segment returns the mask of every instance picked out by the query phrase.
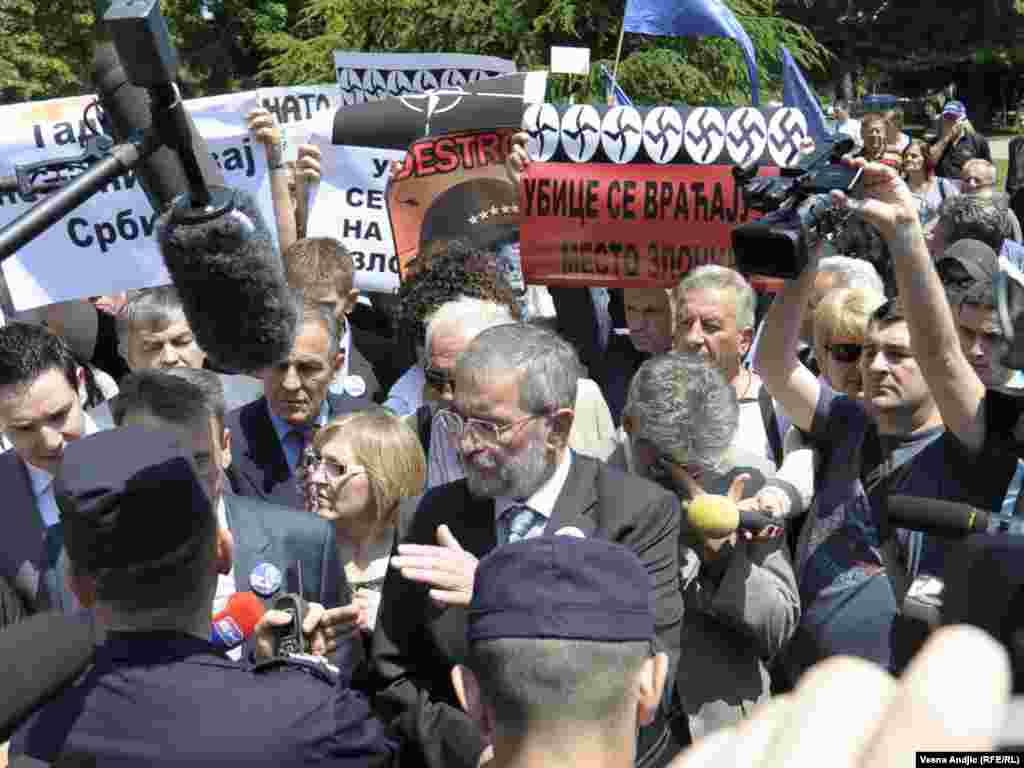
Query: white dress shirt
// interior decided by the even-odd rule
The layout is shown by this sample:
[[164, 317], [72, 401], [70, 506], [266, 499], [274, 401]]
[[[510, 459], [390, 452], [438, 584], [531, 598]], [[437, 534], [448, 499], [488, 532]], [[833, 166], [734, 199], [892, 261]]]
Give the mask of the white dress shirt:
[[534, 538], [543, 534], [553, 512], [554, 507], [568, 477], [572, 462], [572, 451], [567, 448], [563, 451], [563, 455], [555, 471], [535, 493], [525, 500], [515, 499], [508, 497], [496, 497], [495, 502], [495, 518], [497, 522], [510, 507], [518, 506], [524, 504], [544, 518], [543, 522], [539, 524], [535, 523], [524, 538]]
[[[217, 614], [225, 608], [230, 597], [238, 591], [235, 577], [234, 564], [227, 574], [218, 574], [216, 591], [213, 603], [213, 615]], [[219, 498], [216, 508], [216, 512], [219, 528], [230, 531], [226, 515], [226, 507], [223, 496]], [[245, 646], [239, 646], [226, 652], [227, 656], [236, 661], [240, 660]]]

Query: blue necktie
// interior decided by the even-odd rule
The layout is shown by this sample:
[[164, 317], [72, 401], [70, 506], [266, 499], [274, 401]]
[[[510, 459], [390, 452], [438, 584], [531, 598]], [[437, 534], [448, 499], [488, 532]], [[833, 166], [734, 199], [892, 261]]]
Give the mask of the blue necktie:
[[525, 538], [533, 528], [541, 515], [526, 505], [516, 505], [507, 509], [499, 518], [502, 543], [514, 543]]

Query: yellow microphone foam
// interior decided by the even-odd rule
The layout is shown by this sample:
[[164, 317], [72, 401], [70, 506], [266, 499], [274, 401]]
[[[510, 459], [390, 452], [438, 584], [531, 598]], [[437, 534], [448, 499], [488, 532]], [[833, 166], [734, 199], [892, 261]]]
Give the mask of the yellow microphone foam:
[[706, 538], [712, 539], [723, 538], [735, 531], [739, 524], [739, 512], [735, 502], [728, 497], [719, 495], [703, 494], [692, 500], [688, 506], [687, 515], [689, 524]]

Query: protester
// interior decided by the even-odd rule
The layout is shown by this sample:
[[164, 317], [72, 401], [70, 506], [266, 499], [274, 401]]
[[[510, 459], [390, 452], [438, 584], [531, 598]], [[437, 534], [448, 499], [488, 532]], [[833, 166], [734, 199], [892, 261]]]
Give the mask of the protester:
[[854, 140], [857, 152], [863, 148], [862, 125], [860, 121], [851, 118], [849, 110], [849, 104], [844, 100], [836, 100], [834, 103], [834, 112], [836, 123], [835, 129], [837, 134], [843, 134]]
[[132, 295], [116, 318], [119, 350], [132, 371], [178, 367], [203, 368], [207, 355], [198, 345], [194, 334], [184, 313], [184, 309], [175, 287], [167, 286], [139, 291]]
[[964, 193], [998, 200], [998, 203], [1010, 222], [1011, 232], [1008, 238], [1020, 244], [1022, 238], [1021, 225], [1015, 213], [1009, 204], [1009, 199], [996, 191], [997, 177], [997, 170], [994, 164], [986, 160], [975, 158], [965, 162], [961, 174], [961, 188]]
[[908, 143], [902, 154], [903, 163], [902, 168], [903, 174], [918, 205], [919, 216], [922, 224], [927, 224], [936, 217], [944, 200], [959, 193], [954, 181], [936, 176], [930, 162], [927, 145], [923, 142], [915, 139]]
[[903, 131], [904, 121], [904, 115], [903, 110], [897, 108], [888, 110], [882, 114], [887, 124], [886, 141], [886, 149], [887, 153], [902, 155], [911, 141], [910, 137]]
[[683, 279], [676, 292], [678, 306], [676, 312], [675, 349], [698, 354], [721, 371], [734, 390], [740, 404], [740, 425], [735, 437], [737, 444], [762, 455], [776, 467], [782, 460], [782, 438], [771, 399], [758, 376], [741, 362], [752, 345], [754, 330], [754, 290], [737, 271], [718, 265], [705, 265], [694, 270]]
[[[368, 704], [323, 663], [281, 657], [276, 663], [255, 668], [231, 661], [209, 643], [212, 605], [219, 575], [231, 569], [232, 546], [197, 475], [192, 451], [170, 434], [135, 427], [103, 432], [68, 446], [59, 474], [58, 488], [73, 587], [84, 605], [93, 609], [104, 639], [86, 676], [45, 704], [13, 738], [11, 753], [54, 763], [62, 752], [86, 754], [103, 765], [115, 761], [159, 766], [207, 764], [222, 759], [254, 766], [322, 765], [391, 766], [399, 746], [372, 713]], [[306, 616], [302, 629], [316, 632], [322, 609], [315, 605]], [[257, 649], [271, 644], [266, 636]]]
[[401, 348], [388, 340], [357, 327], [348, 321], [358, 302], [361, 293], [354, 287], [354, 264], [351, 256], [341, 243], [332, 237], [302, 238], [283, 252], [286, 276], [289, 286], [302, 293], [306, 302], [325, 305], [333, 311], [343, 330], [342, 348], [345, 352], [345, 362], [331, 383], [330, 392], [337, 397], [360, 397], [378, 402], [383, 400], [384, 392], [394, 383], [401, 369], [398, 359]]
[[813, 313], [815, 333], [815, 356], [821, 367], [821, 381], [836, 391], [855, 398], [863, 396], [863, 380], [859, 364], [870, 317], [886, 301], [882, 293], [866, 288], [839, 288], [826, 294]]
[[926, 245], [934, 260], [938, 260], [944, 253], [947, 246], [961, 239], [975, 239], [980, 240], [1018, 266], [1024, 266], [1024, 247], [1012, 240], [1012, 225], [1007, 215], [1005, 201], [999, 198], [974, 195], [958, 195], [945, 201], [940, 208], [939, 216], [926, 231]]
[[290, 247], [298, 238], [295, 213], [295, 191], [293, 174], [286, 162], [286, 142], [283, 130], [274, 115], [260, 106], [246, 116], [247, 127], [259, 144], [263, 144], [266, 155], [267, 169], [278, 237], [278, 245], [282, 252]]
[[[325, 524], [297, 511], [229, 493], [225, 471], [230, 467], [232, 434], [225, 424], [225, 407], [222, 388], [214, 372], [182, 367], [164, 372], [149, 370], [133, 373], [124, 380], [124, 387], [113, 407], [116, 426], [136, 426], [172, 434], [192, 450], [196, 472], [220, 526], [233, 540], [232, 567], [219, 577], [213, 601], [213, 613], [221, 612], [234, 593], [253, 589], [260, 597], [269, 599], [284, 585], [283, 574], [298, 562], [303, 570], [304, 599], [337, 610], [349, 592], [334, 545], [333, 531]], [[348, 626], [354, 623], [355, 609], [327, 611], [332, 625]]]
[[302, 492], [295, 472], [315, 432], [333, 418], [371, 406], [371, 402], [362, 398], [338, 398], [329, 393], [329, 385], [344, 364], [345, 352], [340, 346], [340, 329], [334, 312], [319, 305], [306, 305], [301, 312], [301, 319], [289, 357], [263, 373], [264, 396], [229, 413], [227, 423], [233, 437], [231, 443], [232, 460], [229, 477], [235, 493], [298, 509], [303, 509]]
[[495, 765], [596, 766], [631, 768], [636, 762], [636, 730], [653, 722], [661, 701], [669, 667], [666, 653], [654, 652], [655, 624], [649, 601], [649, 577], [643, 563], [625, 547], [600, 540], [557, 536], [521, 541], [498, 548], [480, 560], [467, 617], [467, 661], [452, 668], [453, 683], [461, 706], [479, 725]]
[[[458, 709], [449, 673], [452, 666], [465, 660], [465, 607], [471, 600], [477, 559], [501, 544], [554, 532], [619, 542], [639, 556], [649, 574], [658, 640], [674, 665], [678, 655], [682, 602], [678, 587], [679, 506], [675, 496], [644, 480], [624, 474], [567, 449], [580, 366], [571, 346], [550, 332], [524, 323], [494, 327], [478, 335], [456, 362], [454, 403], [450, 413], [461, 421], [459, 447], [467, 478], [431, 490], [422, 498], [405, 503], [400, 513], [399, 549], [385, 583], [373, 646], [378, 705], [409, 739], [413, 765], [475, 765], [487, 745], [478, 727]], [[662, 716], [641, 731], [638, 765], [663, 765], [676, 749]]]
[[0, 329], [0, 427], [14, 447], [0, 456], [0, 485], [4, 490], [4, 532], [0, 546], [0, 575], [14, 587], [30, 613], [54, 609], [72, 613], [81, 606], [66, 584], [67, 559], [62, 550], [62, 532], [52, 482], [68, 444], [96, 431], [94, 421], [84, 412], [79, 393], [84, 374], [64, 340], [40, 326], [13, 322]]
[[374, 409], [347, 415], [332, 421], [319, 431], [312, 445], [313, 453], [305, 470], [306, 493], [316, 514], [333, 524], [336, 546], [344, 568], [346, 582], [354, 591], [353, 601], [359, 608], [358, 624], [367, 642], [376, 624], [381, 592], [394, 543], [400, 501], [423, 493], [426, 479], [426, 461], [417, 436], [402, 420], [386, 411]]
[[968, 159], [977, 158], [991, 161], [991, 151], [987, 140], [977, 132], [967, 117], [967, 111], [963, 102], [953, 100], [945, 104], [941, 116], [939, 135], [930, 147], [929, 158], [938, 176], [953, 179], [960, 179], [964, 164]]
[[888, 138], [891, 128], [889, 122], [884, 115], [877, 113], [868, 113], [861, 118], [861, 131], [863, 143], [863, 148], [859, 156], [890, 165], [896, 162], [901, 153], [891, 149], [888, 143]]

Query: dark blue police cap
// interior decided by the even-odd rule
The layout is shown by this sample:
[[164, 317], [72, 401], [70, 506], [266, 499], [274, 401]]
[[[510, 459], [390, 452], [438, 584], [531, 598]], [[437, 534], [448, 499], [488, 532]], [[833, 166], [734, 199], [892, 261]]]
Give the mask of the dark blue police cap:
[[553, 638], [605, 642], [645, 641], [654, 639], [654, 617], [651, 605], [651, 581], [647, 571], [636, 555], [623, 546], [600, 540], [555, 535], [529, 539], [496, 548], [478, 563], [468, 618], [468, 642], [504, 638]]
[[157, 561], [182, 547], [205, 529], [212, 512], [211, 503], [195, 472], [191, 453], [172, 434], [133, 426], [102, 432], [68, 443], [53, 487], [61, 515], [65, 543], [70, 559], [90, 570], [131, 567]]

